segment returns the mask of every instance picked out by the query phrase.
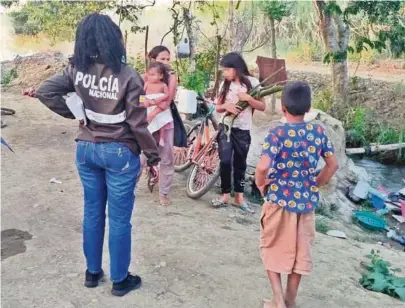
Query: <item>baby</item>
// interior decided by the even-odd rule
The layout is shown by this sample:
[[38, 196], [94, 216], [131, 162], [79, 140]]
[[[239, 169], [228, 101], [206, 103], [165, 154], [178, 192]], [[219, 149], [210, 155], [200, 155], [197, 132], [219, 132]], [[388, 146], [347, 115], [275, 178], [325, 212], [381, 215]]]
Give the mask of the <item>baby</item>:
[[144, 87], [145, 95], [144, 105], [147, 107], [148, 119], [149, 123], [148, 128], [151, 133], [159, 131], [159, 145], [164, 146], [163, 132], [162, 128], [173, 120], [170, 108], [166, 108], [163, 106], [167, 106], [167, 101], [169, 92], [165, 80], [168, 80], [168, 74], [166, 66], [163, 64], [158, 62], [154, 62], [149, 65], [146, 74], [145, 83]]

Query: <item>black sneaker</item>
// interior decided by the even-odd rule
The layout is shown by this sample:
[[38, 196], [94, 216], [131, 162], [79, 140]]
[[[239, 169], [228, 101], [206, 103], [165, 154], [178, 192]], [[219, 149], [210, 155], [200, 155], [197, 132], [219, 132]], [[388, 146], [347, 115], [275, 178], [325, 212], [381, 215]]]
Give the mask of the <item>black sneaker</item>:
[[142, 281], [140, 277], [136, 275], [134, 276], [130, 274], [129, 273], [127, 277], [124, 281], [117, 283], [113, 283], [112, 291], [111, 291], [114, 296], [123, 296], [129, 292], [133, 290], [138, 289], [141, 285]]
[[104, 274], [103, 269], [100, 273], [96, 274], [89, 273], [87, 269], [86, 271], [85, 276], [85, 281], [84, 283], [85, 287], [89, 288], [93, 288], [97, 287], [100, 281], [104, 276]]

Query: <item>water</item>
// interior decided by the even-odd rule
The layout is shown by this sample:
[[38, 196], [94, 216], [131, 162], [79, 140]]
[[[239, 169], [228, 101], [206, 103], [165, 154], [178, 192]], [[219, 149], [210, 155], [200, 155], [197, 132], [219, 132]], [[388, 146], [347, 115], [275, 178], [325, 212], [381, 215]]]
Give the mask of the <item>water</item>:
[[353, 160], [357, 166], [365, 168], [371, 178], [371, 183], [373, 187], [382, 186], [391, 192], [397, 192], [405, 187], [405, 182], [402, 180], [405, 180], [405, 166], [384, 165], [374, 160], [364, 158], [366, 159], [356, 160]]

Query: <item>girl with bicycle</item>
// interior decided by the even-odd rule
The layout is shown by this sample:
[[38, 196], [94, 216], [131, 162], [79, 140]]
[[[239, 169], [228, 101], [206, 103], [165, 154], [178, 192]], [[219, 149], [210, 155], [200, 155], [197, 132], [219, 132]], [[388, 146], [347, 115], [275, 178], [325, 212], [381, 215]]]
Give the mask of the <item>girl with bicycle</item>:
[[[220, 167], [221, 187], [222, 195], [212, 201], [212, 205], [216, 208], [227, 206], [230, 200], [231, 186], [231, 176], [233, 170], [233, 188], [235, 195], [233, 205], [244, 211], [252, 212], [244, 199], [245, 173], [247, 165], [246, 162], [251, 140], [250, 131], [252, 126], [253, 112], [255, 110], [265, 111], [265, 104], [263, 100], [258, 100], [247, 94], [251, 89], [259, 84], [258, 80], [250, 75], [246, 64], [242, 57], [236, 52], [232, 52], [225, 55], [220, 62], [223, 72], [224, 81], [221, 86], [219, 95], [215, 101], [217, 113], [225, 113], [222, 117], [228, 114], [233, 114], [237, 116], [231, 129], [230, 138], [229, 142], [226, 133], [226, 127], [220, 124], [219, 131], [218, 140], [220, 163]], [[250, 104], [245, 110], [241, 110], [237, 105], [238, 101], [245, 101]]]

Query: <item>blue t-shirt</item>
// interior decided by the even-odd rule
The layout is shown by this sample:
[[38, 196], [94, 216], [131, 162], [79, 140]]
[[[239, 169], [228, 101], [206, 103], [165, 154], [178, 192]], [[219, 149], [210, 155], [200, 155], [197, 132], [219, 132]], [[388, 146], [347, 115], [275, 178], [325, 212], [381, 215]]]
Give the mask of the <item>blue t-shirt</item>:
[[299, 213], [305, 213], [313, 211], [318, 205], [319, 199], [319, 194], [316, 182], [316, 168], [320, 157], [326, 158], [332, 156], [334, 152], [333, 146], [324, 132], [324, 130], [320, 125], [304, 122], [300, 123], [288, 123], [271, 129], [263, 144], [262, 155], [267, 155], [271, 160], [271, 167], [268, 173], [268, 179], [275, 179], [270, 184], [266, 196], [266, 200], [279, 205], [289, 211]]

